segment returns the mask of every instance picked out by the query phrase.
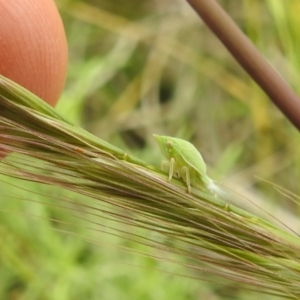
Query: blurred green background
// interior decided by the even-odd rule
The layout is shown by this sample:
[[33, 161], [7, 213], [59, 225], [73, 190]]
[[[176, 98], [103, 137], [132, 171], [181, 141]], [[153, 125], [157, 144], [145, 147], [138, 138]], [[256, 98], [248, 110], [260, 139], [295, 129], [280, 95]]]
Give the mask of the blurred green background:
[[[226, 187], [240, 193], [294, 229], [298, 207], [261, 179], [280, 185], [295, 194], [299, 195], [299, 134], [234, 60], [218, 40], [206, 27], [185, 1], [131, 0], [110, 1], [106, 0], [70, 1], [56, 0], [65, 26], [69, 47], [69, 70], [66, 85], [57, 108], [62, 115], [101, 138], [152, 164], [160, 165], [161, 155], [152, 137], [153, 132], [188, 139], [200, 150], [208, 165], [208, 174]], [[257, 294], [239, 288], [238, 284], [207, 276], [208, 282], [196, 280], [201, 270], [188, 270], [170, 260], [180, 261], [184, 258], [133, 242], [125, 231], [155, 238], [155, 234], [138, 229], [122, 228], [106, 219], [104, 215], [89, 216], [89, 221], [82, 217], [75, 204], [67, 201], [89, 203], [90, 199], [53, 187], [19, 181], [2, 176], [0, 186], [3, 193], [1, 200], [0, 247], [0, 299], [205, 299], [257, 299]], [[299, 44], [300, 40], [299, 21], [300, 2], [296, 0], [285, 1], [281, 0], [245, 0], [241, 1], [219, 1], [266, 58], [299, 95], [298, 75], [300, 70]], [[274, 299], [274, 297], [263, 295], [264, 299]]]

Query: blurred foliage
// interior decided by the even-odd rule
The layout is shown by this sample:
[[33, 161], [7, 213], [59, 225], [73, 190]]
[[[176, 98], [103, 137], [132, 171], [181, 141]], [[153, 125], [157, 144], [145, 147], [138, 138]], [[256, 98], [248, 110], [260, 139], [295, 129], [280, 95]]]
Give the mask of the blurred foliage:
[[[259, 176], [279, 184], [296, 193], [300, 192], [297, 179], [299, 162], [295, 145], [297, 134], [293, 127], [237, 64], [222, 45], [203, 24], [188, 5], [182, 1], [147, 2], [133, 1], [119, 2], [99, 1], [90, 2], [70, 1], [59, 5], [64, 19], [70, 47], [70, 57], [69, 78], [58, 109], [66, 107], [66, 115], [77, 109], [73, 119], [95, 134], [116, 144], [137, 152], [139, 156], [153, 163], [158, 160], [151, 135], [155, 132], [188, 139], [200, 149], [209, 164], [215, 167], [209, 169], [216, 179], [223, 180], [234, 173], [239, 180], [247, 181], [247, 188], [258, 186], [273, 197], [272, 190], [253, 176]], [[296, 78], [297, 71], [300, 67], [297, 53], [298, 21], [294, 13], [299, 5], [295, 0], [286, 5], [281, 1], [268, 1], [264, 3], [251, 0], [233, 4], [223, 0], [223, 6], [255, 44], [266, 58], [294, 88], [298, 89]], [[222, 159], [225, 154], [226, 162]]]
[[[70, 54], [69, 73], [65, 89], [57, 108], [65, 117], [98, 136], [152, 164], [159, 165], [161, 156], [152, 138], [153, 133], [175, 136], [189, 140], [199, 149], [210, 166], [209, 175], [235, 191], [240, 192], [290, 226], [299, 207], [288, 201], [272, 187], [258, 178], [262, 178], [284, 187], [295, 194], [299, 194], [300, 163], [299, 158], [298, 133], [242, 69], [238, 65], [219, 42], [184, 1], [97, 0], [83, 1], [57, 0], [68, 38]], [[66, 209], [54, 213], [50, 204], [44, 206], [29, 201], [44, 195], [49, 195], [48, 204], [67, 197], [85, 202], [84, 198], [57, 189], [25, 184], [20, 181], [11, 181], [21, 188], [21, 198], [12, 194], [15, 189], [5, 183], [8, 179], [4, 177], [0, 189], [8, 191], [2, 198], [1, 228], [0, 295], [6, 295], [4, 299], [201, 299], [257, 299], [257, 295], [241, 289], [235, 284], [224, 282], [221, 286], [175, 275], [184, 273], [183, 268], [177, 265], [166, 268], [169, 257], [164, 261], [157, 261], [137, 254], [143, 252], [143, 247], [111, 234], [106, 235], [88, 230], [86, 222], [73, 219]], [[274, 67], [296, 91], [300, 92], [297, 77], [300, 70], [300, 60], [298, 52], [300, 38], [299, 23], [300, 4], [298, 0], [282, 1], [260, 1], [256, 0], [228, 1], [222, 0], [221, 4]], [[56, 217], [72, 224], [74, 235], [53, 231], [52, 214], [59, 213]], [[112, 246], [107, 242], [132, 248], [133, 253], [127, 254]], [[90, 233], [96, 244], [86, 242]], [[45, 218], [34, 218], [30, 215], [40, 215]], [[263, 299], [274, 298], [265, 295]]]

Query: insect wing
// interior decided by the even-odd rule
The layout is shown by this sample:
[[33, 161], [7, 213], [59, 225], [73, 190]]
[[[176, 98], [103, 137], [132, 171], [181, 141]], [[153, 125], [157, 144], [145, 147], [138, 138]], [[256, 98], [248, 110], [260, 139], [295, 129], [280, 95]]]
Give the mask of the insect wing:
[[194, 145], [184, 140], [173, 138], [172, 141], [174, 145], [174, 152], [176, 151], [180, 157], [185, 162], [188, 167], [192, 168], [202, 176], [206, 175], [206, 165], [201, 155]]

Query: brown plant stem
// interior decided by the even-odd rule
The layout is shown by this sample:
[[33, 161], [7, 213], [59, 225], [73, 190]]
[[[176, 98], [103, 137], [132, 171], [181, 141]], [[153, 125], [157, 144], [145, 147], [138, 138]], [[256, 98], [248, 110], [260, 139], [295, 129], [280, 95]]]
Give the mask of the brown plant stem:
[[270, 65], [263, 57], [253, 44], [238, 27], [228, 15], [215, 0], [186, 0], [190, 4], [203, 20], [206, 24], [216, 35], [228, 50], [239, 63], [264, 91], [277, 106], [294, 125], [300, 131], [300, 98], [275, 70]]

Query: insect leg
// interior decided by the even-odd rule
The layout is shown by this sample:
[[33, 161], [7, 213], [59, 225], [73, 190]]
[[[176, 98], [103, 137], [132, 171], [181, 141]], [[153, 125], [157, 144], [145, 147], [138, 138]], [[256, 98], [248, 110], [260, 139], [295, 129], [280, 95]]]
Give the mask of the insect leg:
[[168, 176], [168, 181], [172, 181], [171, 180], [175, 173], [176, 176], [175, 169], [175, 159], [173, 158], [172, 157], [170, 161], [164, 160], [161, 162], [161, 167], [162, 171], [166, 172], [167, 174], [168, 172], [169, 178]]
[[175, 164], [176, 163], [174, 158], [171, 158], [170, 161], [169, 176], [168, 181], [171, 181], [172, 177], [173, 177]]
[[181, 171], [181, 175], [183, 179], [186, 183], [187, 185], [189, 195], [191, 192], [191, 186], [190, 173], [188, 167], [184, 166], [185, 167], [182, 167]]

